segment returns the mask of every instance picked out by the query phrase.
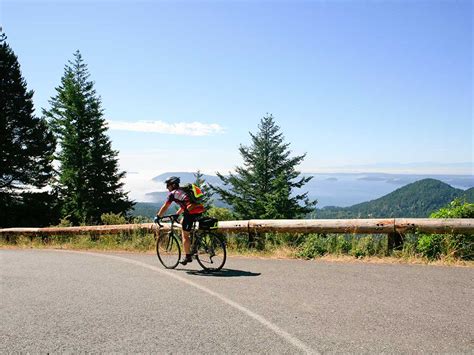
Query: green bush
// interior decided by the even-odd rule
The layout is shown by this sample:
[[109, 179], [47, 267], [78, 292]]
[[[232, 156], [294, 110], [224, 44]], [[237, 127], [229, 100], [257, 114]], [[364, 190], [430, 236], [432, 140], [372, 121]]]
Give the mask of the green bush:
[[434, 212], [430, 216], [430, 218], [474, 218], [474, 204], [461, 201], [460, 199], [455, 199], [446, 207]]
[[127, 224], [127, 221], [125, 217], [120, 214], [115, 214], [111, 212], [109, 213], [105, 213], [101, 215], [101, 220], [104, 225], [114, 225]]
[[[422, 234], [418, 240], [416, 250], [423, 256], [429, 259], [439, 259], [444, 257], [448, 258], [468, 260], [474, 259], [474, 234], [448, 234], [444, 235], [436, 234]], [[429, 218], [474, 218], [474, 204], [455, 199], [448, 206], [437, 211], [431, 214]]]
[[372, 236], [366, 236], [358, 239], [353, 238], [353, 247], [350, 253], [354, 256], [358, 258], [368, 256], [374, 256], [376, 251], [374, 239]]
[[59, 224], [58, 223], [57, 227], [69, 227], [73, 226], [73, 223], [69, 220], [69, 216], [64, 216], [66, 217], [61, 218]]
[[132, 220], [132, 224], [153, 223], [152, 222], [154, 221], [150, 218], [145, 216], [138, 215], [140, 216], [134, 216]]
[[321, 256], [328, 252], [327, 243], [324, 237], [317, 234], [310, 234], [303, 243], [300, 247], [298, 253], [297, 251], [297, 256], [308, 259], [311, 259], [316, 257]]
[[430, 259], [435, 259], [440, 257], [443, 253], [444, 248], [443, 246], [444, 240], [444, 236], [439, 234], [434, 234], [430, 235], [422, 235], [418, 240], [417, 246], [417, 250], [421, 255], [426, 257]]
[[333, 252], [337, 254], [348, 254], [350, 250], [351, 246], [351, 243], [342, 235], [339, 235], [335, 236], [335, 248]]
[[220, 221], [224, 221], [233, 220], [235, 219], [235, 217], [231, 210], [221, 207], [217, 207], [213, 206], [207, 210], [206, 215], [210, 217], [216, 218]]
[[474, 234], [459, 234], [457, 235], [448, 235], [446, 239], [446, 256], [452, 258], [466, 260], [474, 260]]

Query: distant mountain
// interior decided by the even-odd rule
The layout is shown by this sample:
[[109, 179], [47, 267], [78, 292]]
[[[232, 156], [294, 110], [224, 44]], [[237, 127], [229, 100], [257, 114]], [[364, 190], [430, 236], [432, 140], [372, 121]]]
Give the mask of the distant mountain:
[[317, 209], [315, 213], [316, 218], [366, 218], [401, 217], [427, 217], [433, 212], [443, 207], [456, 198], [463, 198], [470, 202], [474, 202], [474, 187], [465, 191], [460, 189], [455, 188], [445, 183], [435, 179], [423, 179], [407, 185], [396, 190], [380, 198], [367, 202], [361, 203], [348, 207], [325, 207], [321, 209]]
[[[329, 206], [316, 210], [312, 217], [321, 219], [326, 218], [372, 218], [395, 217], [427, 217], [433, 212], [443, 207], [456, 198], [460, 198], [468, 202], [474, 203], [474, 188], [464, 190], [455, 188], [444, 182], [435, 179], [427, 178], [406, 185], [380, 198], [348, 207], [339, 207]], [[142, 216], [153, 217], [166, 198], [168, 192], [154, 192], [149, 194], [155, 202], [151, 203], [138, 202], [135, 206], [132, 215], [136, 216], [140, 215]], [[192, 173], [187, 176], [182, 173], [168, 173], [156, 177], [157, 181], [161, 181], [174, 174], [183, 178], [183, 182], [194, 181], [194, 177]], [[221, 207], [228, 207], [219, 201], [215, 204]], [[205, 176], [206, 181], [210, 180]]]
[[[195, 182], [195, 178], [194, 173], [190, 172], [166, 172], [168, 173], [161, 174], [152, 178], [152, 181], [159, 183], [164, 183], [164, 182], [168, 177], [172, 176], [176, 176], [180, 177], [181, 181], [182, 184]], [[207, 182], [211, 184], [217, 184], [221, 183], [221, 180], [216, 176], [203, 174], [203, 179]]]

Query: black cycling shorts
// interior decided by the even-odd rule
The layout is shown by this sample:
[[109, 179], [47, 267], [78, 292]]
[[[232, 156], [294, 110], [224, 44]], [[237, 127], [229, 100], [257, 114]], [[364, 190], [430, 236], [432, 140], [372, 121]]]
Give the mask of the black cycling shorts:
[[202, 214], [194, 214], [184, 213], [183, 218], [181, 223], [183, 231], [191, 231], [193, 224], [196, 220], [202, 216]]

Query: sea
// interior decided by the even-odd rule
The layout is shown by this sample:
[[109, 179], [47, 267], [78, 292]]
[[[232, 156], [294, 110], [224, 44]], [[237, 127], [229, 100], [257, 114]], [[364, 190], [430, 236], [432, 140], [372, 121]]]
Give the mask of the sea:
[[[305, 173], [301, 176], [312, 176], [311, 180], [299, 191], [294, 191], [295, 193], [308, 192], [309, 199], [318, 201], [317, 207], [334, 206], [345, 207], [379, 198], [406, 185], [422, 179], [429, 178], [440, 180], [455, 188], [464, 190], [474, 187], [474, 175], [438, 175], [434, 174], [428, 175], [373, 173]], [[137, 173], [127, 175], [125, 182], [125, 190], [130, 192], [129, 196], [137, 202], [161, 202], [166, 193], [163, 182], [164, 177], [171, 175], [183, 176], [183, 182], [192, 182], [192, 173], [169, 172], [158, 175], [149, 174], [145, 175]], [[213, 184], [219, 184], [220, 180], [215, 175], [204, 175], [204, 179]]]

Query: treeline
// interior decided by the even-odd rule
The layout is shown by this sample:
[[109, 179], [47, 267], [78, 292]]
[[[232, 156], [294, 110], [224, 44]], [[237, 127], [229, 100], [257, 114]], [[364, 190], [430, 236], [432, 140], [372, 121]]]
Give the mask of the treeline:
[[71, 225], [100, 223], [102, 214], [110, 213], [127, 214], [134, 204], [123, 190], [123, 184], [121, 180], [125, 173], [118, 169], [117, 151], [113, 150], [108, 136], [100, 98], [95, 91], [93, 81], [89, 81], [89, 73], [80, 53], [76, 52], [73, 59], [66, 64], [60, 84], [56, 88], [56, 95], [49, 100], [50, 107], [43, 109], [41, 118], [34, 114], [33, 91], [27, 89], [26, 81], [22, 76], [17, 56], [8, 44], [6, 34], [0, 33], [0, 227], [19, 226], [45, 226], [59, 223]]
[[[22, 226], [71, 225], [104, 223], [104, 214], [109, 221], [112, 214], [120, 218], [126, 217], [135, 204], [122, 189], [125, 172], [118, 170], [117, 151], [113, 150], [107, 131], [100, 98], [96, 92], [86, 65], [79, 51], [74, 54], [73, 60], [67, 63], [55, 96], [50, 99], [48, 108], [43, 108], [41, 117], [34, 115], [33, 90], [28, 91], [26, 82], [22, 75], [17, 57], [7, 42], [7, 37], [3, 32], [0, 36], [0, 69], [1, 91], [0, 112], [1, 128], [0, 197], [0, 227]], [[244, 164], [228, 175], [217, 174], [225, 187], [209, 186], [207, 207], [222, 217], [249, 218], [303, 218], [314, 209], [316, 202], [308, 200], [307, 193], [293, 195], [293, 189], [299, 189], [312, 178], [300, 176], [296, 168], [306, 155], [292, 157], [289, 148], [272, 115], [268, 114], [261, 120], [257, 134], [250, 133], [252, 145], [239, 147]], [[231, 206], [232, 212], [211, 206], [211, 193], [217, 193], [222, 201]], [[205, 184], [199, 172], [196, 178], [198, 183]]]
[[[113, 220], [128, 221], [135, 202], [130, 200], [123, 188], [125, 172], [118, 169], [118, 152], [112, 148], [100, 97], [96, 92], [86, 65], [79, 51], [74, 54], [72, 60], [65, 65], [64, 72], [55, 94], [49, 101], [49, 107], [42, 109], [40, 118], [34, 114], [33, 91], [27, 89], [26, 81], [22, 76], [18, 59], [8, 43], [5, 34], [0, 33], [0, 227], [23, 226], [71, 225], [109, 223]], [[343, 209], [331, 209], [315, 210], [316, 202], [309, 199], [303, 187], [313, 178], [302, 176], [297, 168], [304, 159], [306, 155], [293, 156], [290, 147], [271, 114], [267, 114], [259, 123], [257, 132], [250, 134], [250, 146], [240, 145], [239, 150], [244, 165], [237, 166], [234, 173], [217, 173], [221, 186], [209, 184], [205, 203], [210, 214], [220, 219], [263, 219], [328, 218], [324, 213], [332, 213], [333, 218], [386, 217], [394, 216], [401, 217], [419, 216], [421, 209], [436, 209], [425, 199], [419, 199], [420, 195], [449, 198], [449, 202], [457, 196], [432, 182], [425, 182], [422, 187], [415, 185], [385, 199], [373, 202], [371, 209], [365, 204], [355, 206], [354, 212]], [[213, 205], [212, 194], [216, 194], [231, 209], [224, 209]], [[199, 171], [195, 175], [197, 184], [203, 186], [207, 185]], [[399, 208], [395, 212], [386, 208]]]

